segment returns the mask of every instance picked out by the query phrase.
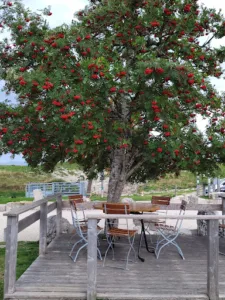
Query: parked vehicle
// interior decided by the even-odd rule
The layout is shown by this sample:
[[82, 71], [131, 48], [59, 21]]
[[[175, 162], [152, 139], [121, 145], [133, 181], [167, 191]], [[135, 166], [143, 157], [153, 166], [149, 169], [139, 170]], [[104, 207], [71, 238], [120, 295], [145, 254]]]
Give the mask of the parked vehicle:
[[225, 182], [223, 182], [220, 186], [220, 192], [225, 192]]

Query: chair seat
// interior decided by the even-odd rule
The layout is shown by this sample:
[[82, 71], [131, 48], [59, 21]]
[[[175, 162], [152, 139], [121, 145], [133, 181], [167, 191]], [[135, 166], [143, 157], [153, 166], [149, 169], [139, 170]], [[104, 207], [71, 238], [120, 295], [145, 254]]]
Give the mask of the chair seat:
[[[83, 225], [81, 224], [80, 226], [82, 231], [86, 233], [88, 230], [88, 226], [87, 225]], [[103, 228], [97, 225], [97, 230], [99, 231], [103, 229]]]
[[160, 220], [161, 219], [154, 220], [150, 219], [148, 220], [144, 220], [144, 223], [150, 223], [155, 225], [158, 224], [165, 224], [166, 222], [164, 219]]
[[157, 228], [162, 229], [175, 230], [175, 227], [173, 226], [168, 225], [160, 223], [156, 223], [155, 226], [155, 227], [159, 227]]
[[108, 230], [108, 234], [110, 235], [117, 236], [134, 236], [137, 231], [138, 230], [130, 230], [118, 228], [111, 228]]

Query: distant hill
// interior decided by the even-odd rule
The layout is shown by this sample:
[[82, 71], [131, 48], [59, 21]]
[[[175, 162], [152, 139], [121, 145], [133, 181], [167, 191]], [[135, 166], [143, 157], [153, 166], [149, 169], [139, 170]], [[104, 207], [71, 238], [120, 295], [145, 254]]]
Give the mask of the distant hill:
[[61, 164], [63, 165], [58, 165], [54, 173], [46, 173], [42, 172], [39, 168], [33, 169], [27, 166], [7, 165], [0, 165], [0, 191], [25, 191], [25, 185], [31, 182], [42, 182], [65, 181], [69, 181], [67, 176], [74, 176], [74, 182], [75, 180], [75, 174], [80, 174], [77, 177], [81, 175], [81, 171], [78, 170], [78, 165]]

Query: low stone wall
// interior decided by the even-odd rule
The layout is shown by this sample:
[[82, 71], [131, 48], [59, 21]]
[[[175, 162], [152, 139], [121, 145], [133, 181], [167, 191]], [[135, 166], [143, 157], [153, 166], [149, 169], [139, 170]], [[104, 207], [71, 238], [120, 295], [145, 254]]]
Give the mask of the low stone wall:
[[[54, 214], [53, 216], [48, 217], [47, 222], [47, 244], [49, 244], [56, 236], [56, 230], [57, 222], [56, 218], [57, 218]], [[62, 229], [62, 233], [72, 233], [74, 230], [73, 224], [72, 226], [67, 219], [63, 218], [62, 219], [62, 225], [61, 223]]]
[[[206, 220], [197, 220], [197, 235], [202, 236], [207, 236], [207, 232], [208, 230], [207, 226], [208, 224]], [[209, 211], [200, 211], [199, 210], [198, 215], [217, 215], [218, 213], [219, 212]], [[224, 238], [225, 236], [225, 229], [220, 227], [218, 229], [218, 234], [220, 238]]]
[[6, 205], [5, 204], [1, 204], [0, 207], [0, 212], [2, 212], [6, 211]]

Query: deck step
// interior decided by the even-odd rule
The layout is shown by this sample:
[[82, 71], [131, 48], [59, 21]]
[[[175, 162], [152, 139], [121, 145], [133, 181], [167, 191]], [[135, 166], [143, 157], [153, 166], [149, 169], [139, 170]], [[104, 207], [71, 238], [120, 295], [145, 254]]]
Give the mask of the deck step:
[[16, 292], [12, 294], [9, 294], [5, 295], [5, 300], [36, 300], [34, 299], [43, 300], [48, 300], [52, 299], [57, 300], [82, 300], [87, 299], [86, 293], [82, 293], [60, 292], [50, 292], [52, 293], [46, 292], [27, 292], [27, 290], [24, 294], [24, 292]]
[[[162, 294], [152, 295], [138, 294], [126, 295], [117, 293], [114, 295], [110, 293], [97, 293], [97, 299], [106, 300], [119, 300], [117, 299], [124, 300], [208, 300], [207, 295], [202, 294], [196, 295], [168, 294]], [[52, 299], [57, 300], [80, 300], [87, 299], [86, 293], [76, 293], [76, 294], [69, 292], [54, 292], [50, 293], [44, 292], [25, 292], [27, 293], [20, 292], [16, 292], [13, 294], [8, 294], [5, 299], [10, 300], [36, 300], [34, 299], [43, 300], [48, 300]], [[225, 300], [225, 298], [220, 298], [220, 300]]]

